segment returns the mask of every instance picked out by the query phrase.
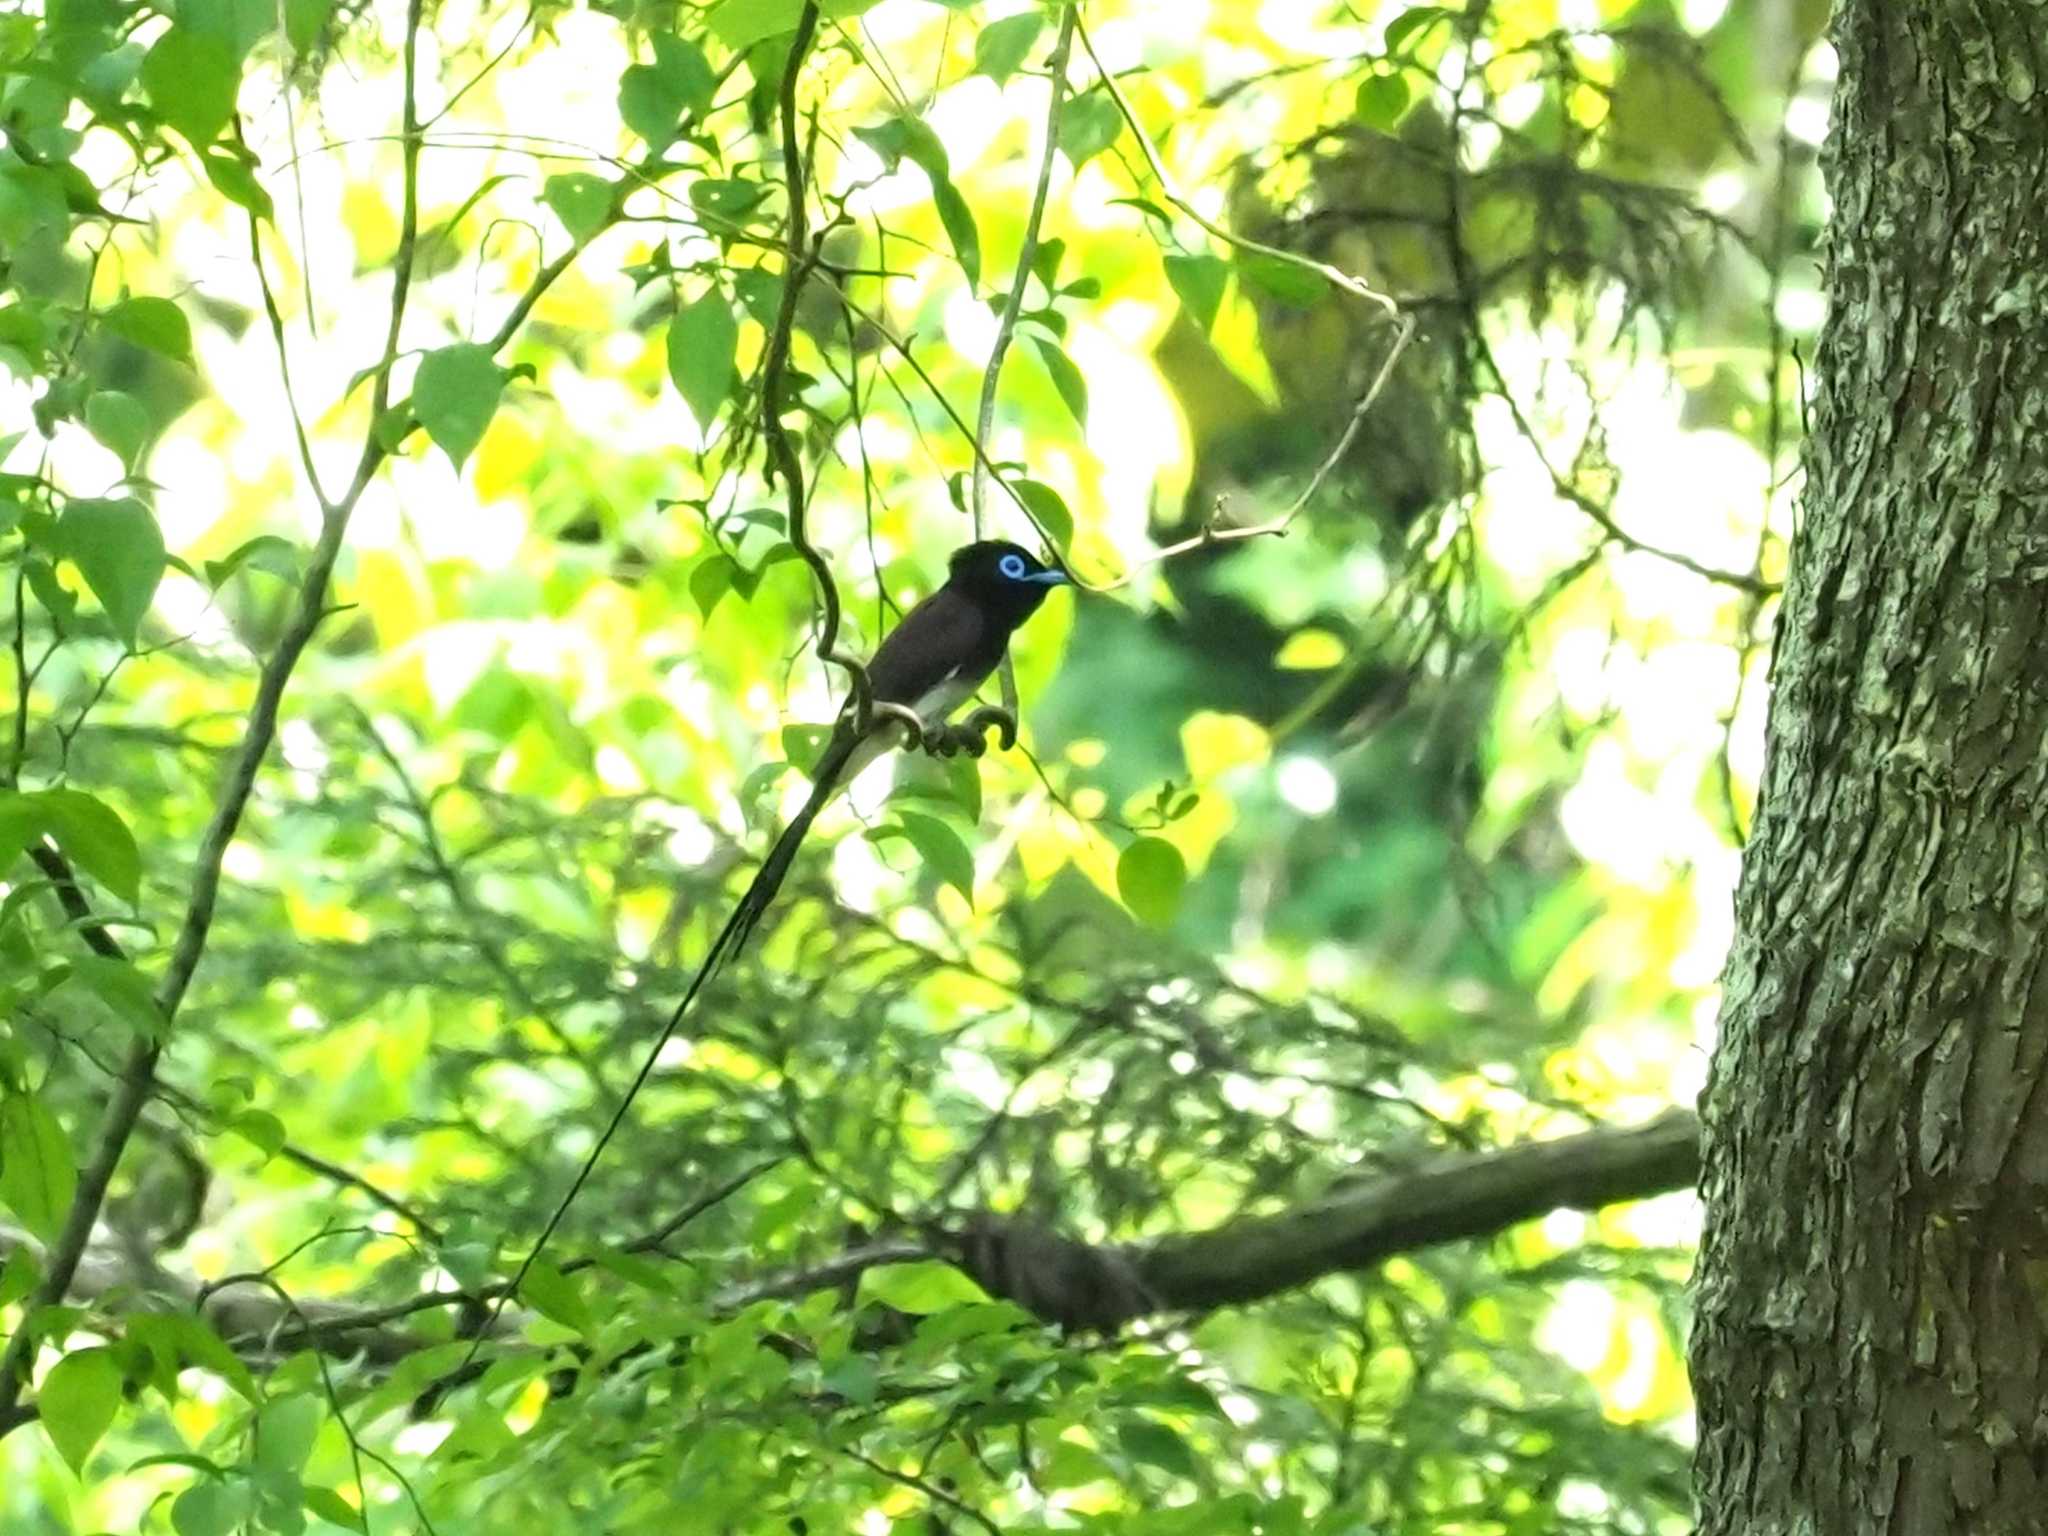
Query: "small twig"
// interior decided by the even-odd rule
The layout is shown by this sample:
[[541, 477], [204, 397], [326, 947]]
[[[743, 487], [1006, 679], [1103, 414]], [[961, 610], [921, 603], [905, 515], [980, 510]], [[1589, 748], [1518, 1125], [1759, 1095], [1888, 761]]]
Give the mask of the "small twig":
[[[1021, 311], [1039, 246], [1041, 229], [1058, 142], [1059, 115], [1065, 100], [1069, 62], [1079, 7], [1077, 2], [1064, 6], [1060, 29], [1049, 65], [1050, 92], [1044, 127], [1044, 142], [1034, 192], [1020, 246], [1014, 276], [1005, 301], [984, 374], [975, 438], [978, 444], [988, 443], [992, 432], [1001, 372]], [[988, 462], [985, 454], [976, 453], [972, 467], [970, 506], [975, 540], [983, 538]], [[1006, 648], [998, 667], [1001, 703], [1014, 719], [1020, 710], [1013, 660]]]
[[[621, 1251], [630, 1254], [662, 1250], [667, 1241], [700, 1216], [729, 1199], [757, 1178], [777, 1167], [785, 1160], [781, 1155], [754, 1163], [693, 1201], [659, 1227], [627, 1244]], [[567, 1273], [574, 1265], [564, 1265]]]
[[[1078, 14], [1078, 4], [1065, 6], [1058, 38], [1049, 64], [1051, 88], [1044, 129], [1044, 143], [1033, 197], [1022, 238], [1013, 279], [1007, 294], [983, 376], [976, 439], [985, 444], [991, 437], [1001, 372], [1021, 311], [1040, 241], [1040, 234], [1058, 142], [1058, 118], [1065, 99], [1069, 58]], [[977, 455], [973, 467], [970, 502], [975, 539], [982, 538], [988, 466], [985, 458]]]
[[1369, 285], [1361, 279], [1329, 263], [1238, 234], [1208, 218], [1178, 191], [1147, 131], [1123, 93], [1114, 74], [1103, 65], [1085, 25], [1079, 22], [1077, 6], [1070, 8], [1081, 44], [1095, 65], [1101, 82], [1139, 145], [1164, 197], [1173, 207], [1214, 238], [1236, 248], [1258, 254], [1319, 275], [1342, 290], [1381, 307], [1390, 318], [1401, 319], [1402, 313], [1393, 297]]
[[840, 1454], [861, 1465], [880, 1477], [916, 1491], [935, 1503], [945, 1506], [993, 1536], [1002, 1536], [1001, 1529], [988, 1516], [956, 1496], [924, 1478], [890, 1468], [852, 1448], [837, 1447]]
[[1161, 548], [1129, 568], [1124, 575], [1096, 590], [1113, 590], [1132, 582], [1139, 570], [1203, 547], [1263, 537], [1284, 535], [1352, 447], [1372, 406], [1383, 392], [1415, 332], [1415, 316], [1397, 313], [1396, 333], [1376, 374], [1354, 408], [1343, 434], [1315, 470], [1306, 486], [1278, 516], [1264, 523], [1234, 527], [1220, 527], [1213, 518], [1192, 537]]

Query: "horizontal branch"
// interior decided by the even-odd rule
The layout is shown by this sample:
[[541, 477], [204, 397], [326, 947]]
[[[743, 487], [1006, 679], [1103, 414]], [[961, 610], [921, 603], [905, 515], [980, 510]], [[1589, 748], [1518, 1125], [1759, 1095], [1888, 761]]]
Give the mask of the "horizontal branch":
[[[1449, 1155], [1275, 1215], [1247, 1218], [1204, 1232], [1128, 1247], [1093, 1247], [998, 1217], [976, 1217], [958, 1257], [984, 1286], [1019, 1303], [1047, 1322], [1107, 1329], [1149, 1313], [1196, 1311], [1268, 1299], [1334, 1273], [1364, 1269], [1399, 1254], [1489, 1236], [1561, 1208], [1588, 1210], [1689, 1187], [1698, 1175], [1697, 1118], [1676, 1109], [1636, 1129], [1595, 1131], [1483, 1153]], [[441, 1307], [473, 1309], [499, 1292], [451, 1290], [422, 1295], [395, 1306], [367, 1307], [344, 1301], [300, 1300], [295, 1314], [271, 1289], [251, 1283], [205, 1292], [205, 1315], [220, 1335], [256, 1365], [306, 1345], [388, 1366], [448, 1335], [401, 1326], [406, 1318]], [[712, 1310], [728, 1313], [768, 1298], [791, 1298], [852, 1285], [869, 1268], [930, 1257], [933, 1248], [915, 1239], [882, 1241], [847, 1250], [816, 1265], [728, 1286], [711, 1298]], [[139, 1294], [186, 1308], [199, 1304], [201, 1287], [158, 1271], [138, 1272], [136, 1257], [109, 1247], [89, 1252], [75, 1274], [70, 1298], [131, 1310]], [[491, 1332], [500, 1339], [516, 1339], [528, 1318], [509, 1309]], [[30, 1239], [0, 1225], [0, 1260]], [[657, 1252], [657, 1244], [641, 1239], [625, 1251]], [[721, 1186], [720, 1199], [745, 1178]]]
[[1690, 1187], [1698, 1175], [1698, 1120], [1691, 1111], [1674, 1110], [1632, 1130], [1596, 1130], [1486, 1153], [1448, 1155], [1278, 1215], [1243, 1219], [1205, 1233], [1168, 1239], [1131, 1255], [1138, 1275], [1160, 1307], [1170, 1310], [1198, 1309], [1263, 1299], [1336, 1272], [1363, 1269], [1398, 1254], [1492, 1235], [1560, 1208], [1586, 1210]]

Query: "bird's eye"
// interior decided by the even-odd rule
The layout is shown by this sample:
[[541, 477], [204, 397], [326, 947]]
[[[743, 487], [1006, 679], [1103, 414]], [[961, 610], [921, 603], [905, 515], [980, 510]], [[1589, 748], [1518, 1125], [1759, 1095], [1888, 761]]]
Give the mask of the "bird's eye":
[[1027, 574], [1026, 562], [1019, 554], [1011, 553], [1003, 556], [998, 563], [997, 569], [1002, 576], [1014, 580], [1023, 580]]

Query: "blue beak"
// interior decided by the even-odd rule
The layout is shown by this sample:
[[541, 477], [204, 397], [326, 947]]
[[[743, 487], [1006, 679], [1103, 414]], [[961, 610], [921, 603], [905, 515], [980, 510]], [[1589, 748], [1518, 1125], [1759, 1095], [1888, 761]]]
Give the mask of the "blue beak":
[[1071, 584], [1071, 579], [1065, 571], [1055, 568], [1028, 575], [1021, 579], [1027, 583], [1048, 586], [1053, 586]]

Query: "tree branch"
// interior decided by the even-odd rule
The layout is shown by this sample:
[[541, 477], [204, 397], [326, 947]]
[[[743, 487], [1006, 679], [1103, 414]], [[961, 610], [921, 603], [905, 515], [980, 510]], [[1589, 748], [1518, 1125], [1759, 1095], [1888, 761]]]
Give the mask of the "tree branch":
[[[1489, 1236], [1561, 1208], [1588, 1210], [1689, 1187], [1696, 1179], [1698, 1122], [1691, 1110], [1673, 1110], [1638, 1128], [1594, 1131], [1482, 1153], [1448, 1155], [1283, 1212], [1143, 1245], [1096, 1248], [999, 1217], [977, 1216], [971, 1243], [943, 1242], [983, 1285], [1053, 1323], [1109, 1329], [1150, 1312], [1188, 1312], [1263, 1300], [1336, 1273], [1366, 1268], [1402, 1253]], [[266, 1290], [238, 1286], [204, 1295], [206, 1315], [217, 1331], [260, 1364], [284, 1350], [308, 1347], [388, 1366], [446, 1337], [398, 1327], [406, 1317], [441, 1307], [474, 1307], [507, 1293], [508, 1287], [433, 1292], [388, 1307], [302, 1299], [289, 1309]], [[725, 1286], [710, 1301], [711, 1310], [728, 1315], [763, 1300], [792, 1298], [851, 1285], [869, 1268], [930, 1258], [934, 1243], [897, 1237], [863, 1244], [815, 1265]], [[202, 1288], [154, 1270], [142, 1274], [133, 1255], [97, 1249], [78, 1265], [70, 1296], [85, 1303], [105, 1299], [119, 1311], [139, 1292], [169, 1293], [179, 1305], [198, 1305]], [[674, 1228], [733, 1193], [767, 1165], [755, 1165], [719, 1186], [661, 1229], [623, 1247], [623, 1252], [657, 1252]], [[30, 1239], [0, 1225], [0, 1258]], [[495, 1324], [504, 1337], [514, 1337], [524, 1319], [518, 1313]]]

